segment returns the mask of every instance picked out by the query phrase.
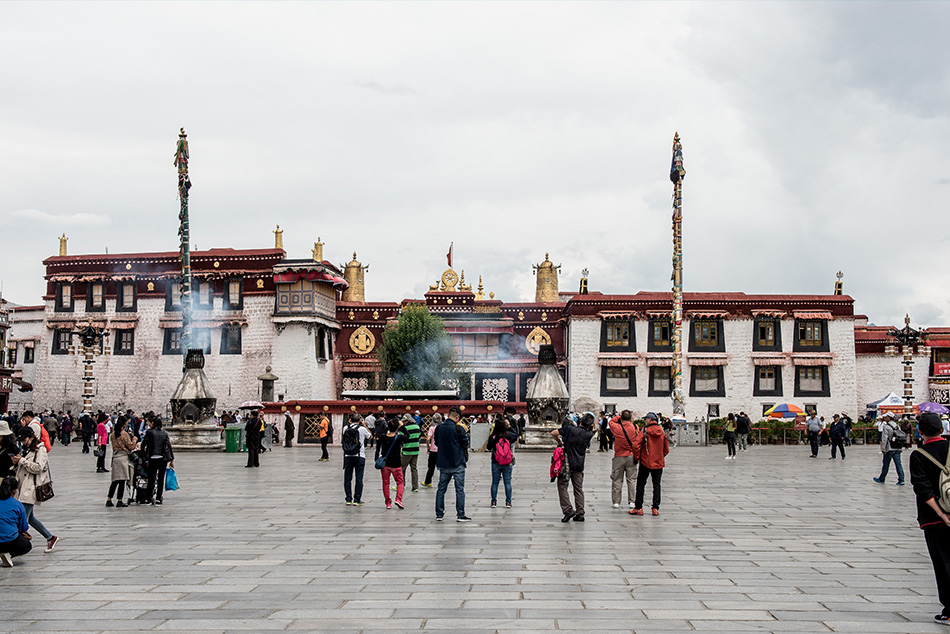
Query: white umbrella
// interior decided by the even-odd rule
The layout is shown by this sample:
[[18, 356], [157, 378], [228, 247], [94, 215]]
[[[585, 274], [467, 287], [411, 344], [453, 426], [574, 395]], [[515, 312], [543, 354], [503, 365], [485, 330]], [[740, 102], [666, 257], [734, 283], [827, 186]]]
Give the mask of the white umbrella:
[[262, 403], [255, 401], [246, 401], [240, 405], [238, 409], [263, 409], [264, 407]]

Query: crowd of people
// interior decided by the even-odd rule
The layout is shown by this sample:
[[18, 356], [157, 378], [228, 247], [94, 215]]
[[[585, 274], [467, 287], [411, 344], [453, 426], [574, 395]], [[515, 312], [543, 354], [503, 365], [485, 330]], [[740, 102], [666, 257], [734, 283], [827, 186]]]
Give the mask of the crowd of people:
[[[13, 567], [13, 558], [32, 551], [31, 527], [46, 540], [46, 553], [52, 552], [59, 541], [58, 537], [47, 529], [37, 516], [37, 507], [53, 497], [50, 455], [57, 440], [64, 448], [76, 440], [83, 443], [83, 453], [89, 453], [90, 445], [97, 460], [97, 473], [113, 473], [106, 500], [106, 507], [127, 507], [133, 503], [162, 505], [166, 466], [174, 466], [174, 454], [168, 434], [162, 428], [162, 419], [151, 411], [140, 418], [130, 410], [124, 414], [108, 415], [100, 411], [95, 414], [83, 414], [74, 422], [71, 412], [11, 413], [0, 419], [0, 561], [4, 567]], [[113, 450], [110, 470], [105, 467], [106, 447], [111, 442]], [[127, 488], [129, 501], [123, 502]]]

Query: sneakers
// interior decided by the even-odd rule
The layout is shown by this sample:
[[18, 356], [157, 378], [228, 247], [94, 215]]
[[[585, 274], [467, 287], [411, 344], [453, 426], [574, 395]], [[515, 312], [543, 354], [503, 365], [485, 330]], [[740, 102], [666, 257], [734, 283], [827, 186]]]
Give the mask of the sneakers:
[[635, 503], [636, 502], [628, 502], [630, 503], [628, 505], [630, 509], [636, 508]]
[[392, 508], [392, 505], [390, 504], [386, 504], [386, 509], [388, 510]]
[[568, 510], [570, 511], [565, 512], [561, 520], [562, 523], [565, 523], [569, 521], [573, 518], [575, 514], [573, 510]]
[[117, 502], [115, 506], [118, 508], [123, 508], [128, 507], [128, 504], [125, 503], [120, 500], [120, 501]]
[[442, 516], [437, 516], [435, 519], [435, 520], [440, 522], [445, 520], [444, 519]]
[[642, 508], [635, 508], [627, 512], [631, 515], [635, 515], [642, 516], [643, 512]]
[[905, 484], [904, 481], [898, 481], [895, 485], [902, 486]]
[[494, 501], [492, 501], [490, 505], [490, 508], [495, 508], [497, 507], [497, 503]]
[[462, 516], [457, 518], [457, 522], [469, 522], [473, 521], [468, 517], [466, 516]]
[[829, 460], [836, 460], [836, 457], [830, 457]]
[[583, 515], [575, 515], [574, 514], [573, 521], [578, 522], [584, 522], [585, 520], [585, 516]]
[[55, 547], [59, 540], [59, 538], [54, 535], [48, 540], [47, 547], [45, 550], [45, 553], [49, 553], [53, 551]]
[[361, 501], [357, 501], [352, 503], [354, 504], [352, 505], [357, 506], [362, 506], [365, 504]]
[[873, 480], [875, 482], [882, 484], [884, 483], [884, 480], [874, 477]]
[[156, 506], [164, 504], [162, 503], [164, 502], [160, 499], [156, 499], [154, 503]]
[[415, 488], [411, 489], [411, 492], [418, 492], [419, 490], [418, 488]]
[[621, 507], [619, 503], [614, 503], [613, 502], [612, 507], [616, 509]]
[[[945, 615], [941, 613], [934, 616], [933, 619], [935, 623], [946, 625], [950, 625], [950, 616]], [[6, 560], [4, 560], [4, 566], [6, 566]], [[1, 556], [5, 555], [0, 555]]]
[[353, 505], [353, 502], [351, 501], [347, 501], [346, 500], [345, 505], [349, 506]]
[[9, 568], [14, 566], [12, 557], [9, 553], [3, 552], [5, 553], [0, 553], [0, 562], [2, 562], [2, 567]]
[[105, 505], [108, 508], [114, 507], [115, 506], [111, 499], [107, 499], [107, 501]]
[[506, 508], [508, 509], [512, 508], [512, 503], [509, 501], [507, 501], [505, 505]]
[[396, 507], [400, 509], [404, 509], [404, 505], [399, 501], [395, 501], [394, 503]]
[[652, 515], [655, 516], [659, 516], [659, 512], [657, 508], [653, 508], [652, 511]]
[[432, 488], [433, 485], [430, 483], [423, 483], [422, 485], [423, 487]]

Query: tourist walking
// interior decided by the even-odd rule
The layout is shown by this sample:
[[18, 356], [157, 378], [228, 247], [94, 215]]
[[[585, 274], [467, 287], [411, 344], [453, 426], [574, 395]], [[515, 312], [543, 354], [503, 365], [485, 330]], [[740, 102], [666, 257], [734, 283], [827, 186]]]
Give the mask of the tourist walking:
[[806, 421], [806, 433], [811, 449], [811, 458], [817, 458], [819, 450], [820, 436], [822, 425], [815, 410], [811, 411], [810, 416]]
[[935, 413], [924, 413], [919, 416], [918, 429], [924, 440], [922, 447], [911, 453], [909, 464], [916, 501], [918, 526], [922, 529], [935, 575], [938, 599], [943, 607], [941, 612], [933, 617], [934, 621], [946, 625], [950, 625], [950, 517], [944, 507], [950, 501], [944, 498], [945, 491], [941, 490], [941, 474], [948, 462], [949, 442], [941, 436], [943, 430], [940, 418]]
[[485, 448], [491, 454], [491, 462], [492, 480], [490, 490], [491, 502], [491, 508], [497, 508], [497, 494], [500, 480], [504, 480], [505, 502], [505, 508], [512, 508], [512, 486], [511, 482], [514, 459], [512, 447], [517, 440], [519, 435], [517, 427], [510, 424], [508, 420], [500, 415], [496, 417]]
[[405, 423], [393, 419], [388, 422], [388, 432], [380, 438], [376, 451], [376, 459], [383, 457], [385, 465], [381, 470], [382, 486], [386, 508], [391, 509], [392, 503], [390, 492], [390, 478], [392, 477], [396, 484], [396, 491], [395, 504], [399, 509], [403, 509], [404, 480], [401, 460], [400, 449], [408, 438], [408, 434], [405, 428]]
[[440, 414], [436, 413], [432, 416], [426, 436], [427, 440], [427, 470], [421, 486], [432, 488], [432, 480], [435, 470], [437, 461], [438, 449], [435, 443], [434, 437], [437, 427], [441, 424], [443, 419]]
[[905, 475], [901, 460], [901, 450], [905, 443], [907, 437], [894, 421], [892, 414], [886, 413], [880, 427], [880, 444], [882, 456], [882, 469], [879, 477], [872, 479], [878, 483], [883, 484], [889, 469], [889, 465], [893, 460], [897, 473], [897, 485], [904, 485]]
[[[557, 478], [557, 485], [560, 508], [563, 514], [561, 522], [566, 522], [572, 519], [577, 522], [585, 522], [585, 498], [583, 488], [584, 472], [586, 453], [593, 435], [594, 419], [593, 415], [585, 412], [578, 425], [574, 425], [572, 420], [568, 415], [564, 419], [561, 428], [550, 432], [557, 444], [563, 447], [569, 471], [568, 475]], [[574, 505], [572, 506], [568, 487], [569, 483], [573, 490]]]
[[640, 464], [637, 480], [635, 507], [628, 513], [632, 515], [643, 515], [643, 505], [646, 481], [649, 477], [652, 481], [652, 514], [658, 517], [661, 500], [661, 481], [663, 470], [665, 466], [665, 457], [669, 452], [669, 443], [666, 435], [658, 424], [656, 415], [651, 412], [645, 416], [646, 426], [644, 430], [639, 456]]
[[472, 520], [465, 514], [465, 474], [467, 459], [467, 450], [469, 446], [469, 436], [465, 428], [459, 423], [461, 412], [459, 406], [453, 406], [449, 411], [447, 418], [436, 429], [434, 438], [437, 449], [437, 466], [441, 472], [436, 494], [435, 505], [436, 521], [442, 521], [445, 511], [445, 496], [450, 480], [455, 482], [457, 522], [468, 522]]
[[322, 451], [322, 455], [319, 461], [329, 461], [328, 446], [330, 438], [330, 426], [329, 421], [326, 415], [322, 415], [319, 425], [320, 442]]
[[845, 439], [847, 435], [847, 429], [843, 419], [839, 415], [835, 414], [831, 425], [829, 431], [831, 446], [831, 455], [830, 460], [836, 460], [836, 456], [837, 450], [840, 450], [842, 460], [846, 459], [845, 450]]
[[727, 455], [726, 460], [735, 460], [736, 456], [736, 443], [735, 439], [736, 427], [736, 422], [735, 415], [730, 412], [727, 416], [726, 422], [723, 427], [724, 431], [724, 442], [727, 446]]
[[61, 441], [64, 446], [68, 446], [72, 440], [72, 435], [74, 427], [72, 416], [70, 411], [68, 411], [62, 418], [60, 427], [61, 433]]
[[166, 471], [167, 466], [174, 467], [174, 455], [169, 436], [166, 431], [162, 429], [162, 420], [156, 416], [151, 421], [151, 427], [146, 433], [141, 445], [141, 453], [147, 458], [148, 488], [148, 493], [146, 497], [146, 501], [155, 505], [162, 505]]
[[105, 423], [108, 417], [100, 417], [96, 430], [97, 439], [96, 444], [97, 466], [97, 473], [104, 473], [109, 472], [105, 467], [106, 448], [108, 441], [108, 429]]
[[630, 508], [634, 508], [635, 482], [637, 471], [637, 458], [642, 440], [642, 434], [639, 427], [632, 421], [632, 412], [624, 409], [619, 415], [615, 415], [608, 423], [614, 439], [614, 454], [611, 471], [611, 496], [613, 508], [620, 508], [624, 479], [627, 487], [627, 500]]
[[421, 428], [416, 419], [408, 414], [403, 415], [403, 428], [407, 435], [407, 437], [401, 448], [401, 466], [404, 481], [408, 481], [407, 474], [408, 469], [412, 471], [412, 492], [418, 492], [419, 488], [419, 479], [418, 466], [419, 448], [421, 436]]
[[344, 483], [345, 501], [347, 505], [353, 505], [362, 506], [363, 481], [365, 466], [365, 445], [372, 435], [357, 413], [352, 413], [349, 418], [349, 422], [343, 429], [341, 436], [341, 443], [343, 451]]
[[608, 440], [610, 435], [609, 420], [605, 412], [601, 412], [601, 414], [598, 426], [599, 447], [598, 452], [604, 452], [608, 451]]
[[295, 433], [295, 426], [293, 420], [289, 414], [285, 414], [284, 428], [285, 436], [285, 442], [284, 446], [290, 449], [293, 445], [293, 441]]
[[79, 418], [80, 426], [80, 432], [83, 443], [82, 453], [89, 453], [89, 447], [95, 432], [95, 422], [92, 417], [88, 412], [84, 412]]
[[[132, 493], [132, 481], [134, 474], [130, 453], [135, 450], [136, 442], [126, 429], [128, 417], [124, 416], [119, 418], [119, 423], [114, 429], [112, 435], [112, 481], [107, 496], [106, 507], [125, 507], [129, 504], [122, 501], [126, 485], [129, 489], [129, 503], [131, 503]], [[113, 505], [112, 497], [117, 494], [117, 502]]]
[[47, 449], [33, 429], [28, 426], [21, 429], [18, 433], [18, 437], [23, 450], [22, 454], [12, 458], [17, 468], [16, 478], [18, 483], [16, 498], [23, 506], [29, 525], [38, 531], [47, 541], [46, 553], [52, 552], [58, 542], [59, 538], [51, 533], [35, 515], [35, 507], [42, 502], [37, 499], [36, 488], [51, 482]]
[[259, 458], [261, 450], [262, 435], [264, 426], [257, 410], [252, 410], [249, 415], [244, 427], [245, 433], [245, 442], [248, 458], [245, 468], [258, 467], [260, 466]]
[[736, 429], [737, 451], [747, 452], [749, 435], [751, 431], [751, 419], [743, 412], [741, 412], [736, 418]]
[[13, 558], [24, 555], [32, 549], [31, 537], [28, 531], [28, 522], [26, 512], [21, 502], [16, 499], [15, 495], [18, 488], [18, 480], [12, 476], [4, 476], [0, 481], [0, 561], [3, 567], [14, 567]]

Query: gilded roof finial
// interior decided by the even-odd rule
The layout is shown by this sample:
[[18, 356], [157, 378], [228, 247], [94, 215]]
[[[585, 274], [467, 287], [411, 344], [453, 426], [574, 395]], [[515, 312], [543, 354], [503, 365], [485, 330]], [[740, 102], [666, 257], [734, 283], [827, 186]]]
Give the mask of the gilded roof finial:
[[64, 232], [59, 238], [59, 256], [67, 256], [67, 243], [68, 239]]
[[314, 244], [312, 252], [312, 259], [317, 262], [322, 262], [324, 258], [323, 257], [323, 249], [324, 243], [322, 243], [321, 239], [318, 235], [318, 240]]
[[284, 249], [283, 240], [283, 230], [280, 229], [280, 225], [278, 224], [275, 231], [273, 232], [275, 236], [275, 249]]
[[475, 300], [484, 300], [485, 295], [484, 294], [483, 287], [482, 276], [479, 276], [479, 280], [477, 290], [475, 297]]

